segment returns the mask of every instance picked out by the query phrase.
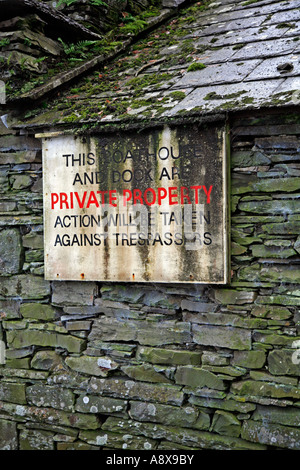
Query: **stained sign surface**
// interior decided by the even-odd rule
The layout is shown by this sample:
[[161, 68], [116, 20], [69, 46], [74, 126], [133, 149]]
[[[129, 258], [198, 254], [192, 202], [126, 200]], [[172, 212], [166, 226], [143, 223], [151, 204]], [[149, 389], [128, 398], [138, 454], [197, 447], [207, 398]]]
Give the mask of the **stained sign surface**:
[[87, 136], [51, 135], [43, 138], [44, 235], [45, 245], [45, 279], [84, 280], [138, 282], [227, 283], [227, 204], [225, 136], [224, 127], [212, 125], [204, 128], [193, 126], [171, 128], [167, 126], [150, 131]]

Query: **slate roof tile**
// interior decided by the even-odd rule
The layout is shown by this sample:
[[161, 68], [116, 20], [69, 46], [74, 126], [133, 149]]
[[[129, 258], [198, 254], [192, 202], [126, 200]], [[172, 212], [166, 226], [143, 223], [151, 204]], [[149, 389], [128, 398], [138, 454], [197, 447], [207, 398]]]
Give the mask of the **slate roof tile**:
[[[298, 103], [295, 93], [300, 89], [300, 45], [299, 41], [300, 0], [281, 1], [267, 0], [250, 3], [233, 0], [220, 0], [210, 4], [204, 11], [201, 7], [201, 2], [194, 2], [190, 8], [179, 9], [177, 16], [148, 34], [130, 47], [121, 56], [111, 60], [105, 67], [100, 68], [76, 84], [77, 92], [74, 98], [68, 90], [50, 103], [45, 115], [32, 117], [25, 125], [45, 125], [48, 111], [49, 119], [56, 108], [56, 124], [75, 126], [79, 123], [94, 123], [121, 122], [144, 120], [161, 120], [195, 112], [206, 114], [250, 108], [281, 106]], [[200, 70], [189, 71], [190, 64], [204, 64]]]

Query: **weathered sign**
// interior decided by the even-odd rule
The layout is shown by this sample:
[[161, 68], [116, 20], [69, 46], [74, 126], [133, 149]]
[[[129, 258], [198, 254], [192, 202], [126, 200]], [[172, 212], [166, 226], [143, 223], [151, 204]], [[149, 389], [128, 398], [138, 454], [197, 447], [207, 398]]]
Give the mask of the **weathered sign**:
[[227, 283], [227, 213], [226, 190], [226, 160], [224, 127], [216, 126], [199, 127], [195, 126], [156, 129], [148, 132], [86, 136], [51, 135], [43, 138], [44, 203], [45, 271], [45, 279], [76, 280], [166, 282]]

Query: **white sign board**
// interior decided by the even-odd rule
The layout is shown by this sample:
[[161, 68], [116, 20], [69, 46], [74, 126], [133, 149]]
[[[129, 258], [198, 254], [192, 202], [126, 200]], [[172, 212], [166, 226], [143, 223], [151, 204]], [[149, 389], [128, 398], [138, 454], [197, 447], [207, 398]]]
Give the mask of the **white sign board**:
[[228, 282], [227, 249], [227, 199], [225, 138], [224, 127], [210, 126], [204, 129], [193, 126], [172, 129], [166, 126], [161, 129], [142, 133], [111, 134], [79, 137], [63, 135], [43, 137], [44, 214], [45, 260], [45, 277], [49, 280], [85, 280], [137, 282], [224, 283]]

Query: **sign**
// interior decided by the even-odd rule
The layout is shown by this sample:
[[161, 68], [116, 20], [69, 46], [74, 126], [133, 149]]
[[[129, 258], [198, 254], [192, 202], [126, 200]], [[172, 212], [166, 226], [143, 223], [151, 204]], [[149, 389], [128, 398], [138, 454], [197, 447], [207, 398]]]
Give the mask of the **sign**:
[[212, 125], [202, 128], [195, 126], [173, 128], [165, 127], [147, 132], [137, 132], [89, 136], [43, 135], [44, 212], [45, 262], [45, 277], [49, 280], [80, 280], [191, 283], [226, 283], [228, 270], [227, 263], [227, 207], [225, 137], [224, 127]]
[[5, 84], [1, 79], [0, 81], [0, 104], [6, 104], [6, 91]]

